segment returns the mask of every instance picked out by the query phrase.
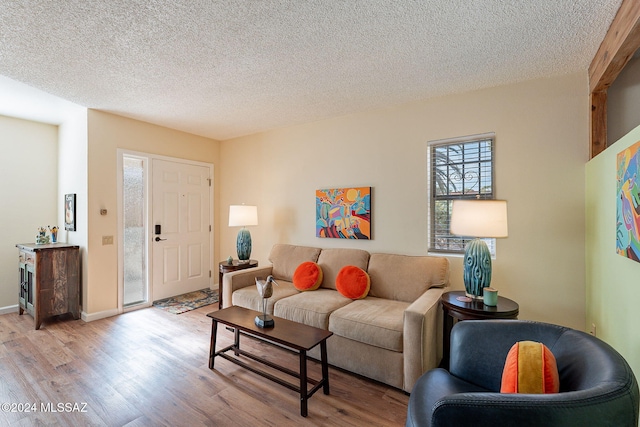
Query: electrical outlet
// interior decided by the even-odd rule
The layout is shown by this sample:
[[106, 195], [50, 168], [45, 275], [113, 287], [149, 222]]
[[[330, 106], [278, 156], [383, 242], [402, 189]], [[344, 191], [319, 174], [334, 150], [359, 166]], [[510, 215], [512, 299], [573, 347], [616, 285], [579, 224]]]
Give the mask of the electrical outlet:
[[102, 236], [102, 245], [113, 245], [113, 236]]
[[590, 335], [596, 336], [596, 324], [594, 323], [592, 323], [590, 333], [592, 334]]

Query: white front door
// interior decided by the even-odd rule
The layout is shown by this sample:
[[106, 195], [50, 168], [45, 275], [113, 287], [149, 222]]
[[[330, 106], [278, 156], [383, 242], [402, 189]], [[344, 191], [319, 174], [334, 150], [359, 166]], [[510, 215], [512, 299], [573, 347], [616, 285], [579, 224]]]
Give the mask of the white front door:
[[153, 301], [201, 289], [210, 287], [211, 266], [210, 245], [211, 228], [210, 223], [210, 168], [203, 166], [153, 159], [152, 168], [152, 222], [151, 226], [152, 270], [152, 289]]

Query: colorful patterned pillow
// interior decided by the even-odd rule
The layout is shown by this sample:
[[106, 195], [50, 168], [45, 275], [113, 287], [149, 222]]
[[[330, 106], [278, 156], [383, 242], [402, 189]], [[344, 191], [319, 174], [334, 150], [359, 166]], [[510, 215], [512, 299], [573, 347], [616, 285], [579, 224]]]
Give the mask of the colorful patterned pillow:
[[507, 356], [503, 372], [501, 387], [501, 393], [513, 393], [546, 394], [559, 392], [559, 377], [555, 358], [551, 351], [542, 343], [530, 341], [522, 341], [513, 345]]
[[366, 297], [370, 289], [370, 278], [367, 272], [356, 266], [344, 266], [339, 272], [336, 278], [336, 288], [340, 294], [351, 299], [361, 299]]
[[300, 291], [310, 291], [318, 289], [318, 288], [322, 282], [323, 274], [321, 269], [318, 264], [308, 261], [300, 264], [296, 269], [293, 275], [293, 284], [296, 289]]

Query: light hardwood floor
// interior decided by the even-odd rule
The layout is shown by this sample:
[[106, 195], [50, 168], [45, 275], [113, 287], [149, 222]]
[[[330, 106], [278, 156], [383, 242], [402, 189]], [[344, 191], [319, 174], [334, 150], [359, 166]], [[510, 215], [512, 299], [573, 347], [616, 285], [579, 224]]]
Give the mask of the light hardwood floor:
[[[294, 392], [220, 358], [216, 360], [215, 370], [207, 369], [211, 322], [206, 314], [216, 309], [213, 304], [184, 314], [174, 315], [155, 308], [144, 309], [88, 323], [78, 320], [57, 320], [44, 322], [40, 330], [33, 330], [33, 320], [29, 315], [7, 314], [0, 317], [0, 425], [7, 426], [304, 426], [404, 426], [408, 396], [403, 392], [330, 367], [331, 395], [325, 395], [320, 391], [310, 398], [308, 418], [300, 417], [299, 396]], [[242, 345], [297, 370], [297, 356], [243, 337]], [[221, 327], [218, 332], [219, 348], [232, 343], [233, 333]], [[309, 361], [309, 376], [321, 378], [319, 363]]]

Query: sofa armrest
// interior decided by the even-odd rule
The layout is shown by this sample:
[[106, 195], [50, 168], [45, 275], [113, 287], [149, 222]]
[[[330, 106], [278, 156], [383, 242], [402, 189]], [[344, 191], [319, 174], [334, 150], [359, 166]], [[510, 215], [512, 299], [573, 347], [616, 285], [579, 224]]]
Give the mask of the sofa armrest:
[[437, 367], [442, 357], [442, 331], [443, 315], [440, 303], [440, 296], [450, 288], [446, 287], [434, 287], [427, 290], [406, 309], [404, 313], [403, 336], [404, 376], [404, 390], [410, 392], [418, 378], [427, 370]]
[[232, 295], [235, 290], [249, 286], [255, 286], [255, 278], [258, 277], [266, 278], [267, 276], [272, 274], [272, 266], [267, 266], [263, 267], [251, 268], [236, 271], [224, 274], [222, 286], [223, 309], [232, 306]]

